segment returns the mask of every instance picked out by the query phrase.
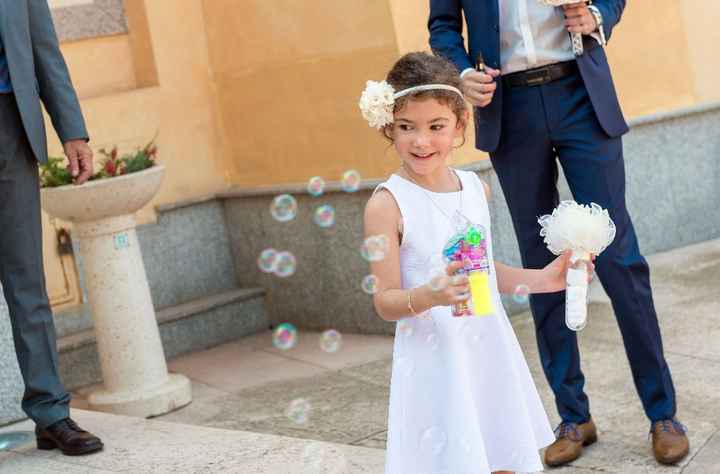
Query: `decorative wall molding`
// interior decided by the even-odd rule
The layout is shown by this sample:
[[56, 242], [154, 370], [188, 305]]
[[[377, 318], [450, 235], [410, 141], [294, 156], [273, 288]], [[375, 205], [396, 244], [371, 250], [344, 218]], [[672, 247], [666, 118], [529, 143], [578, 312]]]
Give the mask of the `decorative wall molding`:
[[123, 4], [123, 0], [48, 0], [58, 37], [61, 42], [127, 33], [128, 28]]

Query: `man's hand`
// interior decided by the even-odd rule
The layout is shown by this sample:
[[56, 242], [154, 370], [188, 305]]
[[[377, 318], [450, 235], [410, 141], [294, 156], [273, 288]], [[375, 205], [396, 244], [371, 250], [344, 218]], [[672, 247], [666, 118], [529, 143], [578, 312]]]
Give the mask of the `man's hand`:
[[568, 31], [572, 33], [578, 33], [588, 35], [597, 30], [597, 24], [595, 18], [590, 11], [587, 4], [583, 1], [578, 3], [563, 5], [565, 17], [565, 25]]
[[473, 105], [479, 107], [485, 107], [491, 102], [497, 85], [493, 80], [500, 76], [500, 71], [485, 66], [485, 72], [473, 71], [468, 72], [462, 79], [462, 89], [467, 101]]
[[81, 139], [67, 141], [63, 146], [65, 154], [69, 161], [69, 168], [74, 184], [79, 185], [85, 183], [91, 176], [93, 172], [93, 153], [85, 140]]

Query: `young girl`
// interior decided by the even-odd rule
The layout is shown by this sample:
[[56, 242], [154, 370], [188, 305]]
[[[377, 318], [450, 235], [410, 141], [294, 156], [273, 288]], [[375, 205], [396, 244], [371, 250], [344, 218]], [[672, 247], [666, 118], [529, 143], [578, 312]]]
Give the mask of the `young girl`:
[[[389, 411], [386, 474], [474, 474], [541, 471], [543, 467], [538, 451], [556, 440], [523, 356], [498, 294], [511, 293], [520, 285], [526, 285], [531, 293], [554, 292], [564, 290], [568, 256], [561, 256], [541, 271], [516, 268], [493, 262], [488, 205], [489, 189], [473, 172], [452, 169], [446, 165], [456, 139], [463, 139], [469, 116], [461, 90], [459, 75], [450, 61], [424, 53], [411, 53], [402, 57], [389, 72], [386, 83], [369, 83], [360, 104], [364, 116], [392, 142], [403, 163], [397, 171], [381, 184], [368, 202], [365, 213], [365, 237], [384, 235], [389, 245], [384, 258], [371, 264], [380, 286], [373, 300], [379, 316], [388, 321], [398, 321], [395, 337]], [[449, 238], [457, 232], [457, 219], [483, 226], [487, 232], [491, 295], [495, 312], [488, 316], [453, 317], [450, 306], [469, 299], [468, 277], [454, 274], [463, 264], [455, 261], [444, 268], [448, 285], [439, 285], [431, 272]]]

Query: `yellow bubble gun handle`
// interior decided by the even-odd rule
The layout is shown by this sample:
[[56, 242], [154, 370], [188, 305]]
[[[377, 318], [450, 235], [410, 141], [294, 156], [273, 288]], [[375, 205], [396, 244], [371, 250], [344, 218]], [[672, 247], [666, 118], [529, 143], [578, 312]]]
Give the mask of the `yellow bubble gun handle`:
[[489, 283], [489, 273], [485, 271], [471, 271], [468, 277], [473, 307], [473, 313], [477, 316], [485, 316], [493, 314], [494, 310]]

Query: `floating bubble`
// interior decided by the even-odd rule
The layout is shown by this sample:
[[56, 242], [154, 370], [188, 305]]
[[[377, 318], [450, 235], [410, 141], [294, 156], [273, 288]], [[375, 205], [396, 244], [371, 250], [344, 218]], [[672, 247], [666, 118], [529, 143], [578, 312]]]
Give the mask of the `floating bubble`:
[[394, 369], [400, 376], [407, 377], [413, 374], [414, 370], [414, 363], [408, 356], [402, 356], [394, 361]]
[[288, 194], [282, 194], [274, 198], [271, 204], [270, 209], [271, 214], [276, 221], [285, 222], [290, 221], [296, 217], [298, 207], [296, 199], [292, 196]]
[[444, 267], [435, 267], [431, 268], [430, 273], [430, 278], [428, 283], [430, 287], [433, 291], [440, 291], [446, 288], [449, 282], [449, 278]]
[[275, 261], [275, 268], [274, 273], [278, 276], [283, 278], [288, 277], [294, 274], [296, 269], [296, 261], [295, 257], [292, 253], [287, 251], [277, 253]]
[[283, 350], [288, 350], [293, 348], [297, 344], [298, 336], [296, 327], [290, 323], [282, 323], [273, 331], [273, 345], [277, 348]]
[[464, 337], [468, 344], [472, 345], [476, 345], [480, 343], [484, 336], [483, 327], [476, 324], [472, 324], [476, 321], [468, 320], [470, 321], [466, 321], [461, 325], [459, 330]]
[[472, 446], [470, 442], [465, 438], [460, 438], [458, 442], [459, 446], [460, 446], [464, 453], [469, 454], [472, 452]]
[[328, 228], [334, 225], [335, 221], [335, 210], [332, 205], [325, 204], [327, 205], [322, 205], [316, 208], [313, 218], [315, 224], [322, 228]]
[[321, 196], [323, 194], [325, 186], [325, 182], [322, 177], [318, 176], [314, 176], [309, 179], [307, 186], [307, 190], [309, 194], [315, 197]]
[[340, 348], [342, 343], [342, 337], [339, 331], [332, 329], [330, 329], [323, 332], [320, 337], [320, 347], [324, 352], [333, 353], [337, 352]]
[[396, 332], [406, 337], [411, 337], [414, 332], [414, 329], [412, 325], [407, 319], [402, 319], [398, 321], [396, 328]]
[[361, 182], [361, 177], [358, 171], [352, 169], [347, 171], [343, 174], [341, 182], [342, 188], [345, 192], [354, 192], [358, 190]]
[[530, 290], [528, 286], [524, 284], [519, 284], [515, 289], [512, 297], [514, 302], [519, 304], [523, 304], [527, 302], [530, 294]]
[[298, 424], [305, 424], [312, 408], [310, 402], [303, 398], [298, 398], [291, 401], [286, 410], [286, 416], [293, 421]]
[[384, 259], [389, 249], [389, 240], [387, 236], [383, 234], [371, 236], [365, 239], [361, 247], [361, 254], [364, 259], [369, 262], [376, 262]]
[[363, 290], [366, 294], [372, 295], [377, 293], [379, 280], [377, 276], [371, 274], [365, 276], [362, 281], [361, 286]]
[[430, 453], [431, 455], [436, 456], [443, 452], [447, 443], [447, 436], [445, 432], [438, 427], [432, 427], [425, 430], [422, 435], [420, 441], [420, 452]]
[[429, 350], [434, 352], [435, 351], [439, 348], [439, 338], [435, 333], [431, 333], [429, 334], [428, 334], [425, 340], [426, 345], [429, 349]]
[[300, 474], [316, 474], [320, 473], [329, 474], [345, 474], [351, 472], [348, 461], [345, 456], [334, 447], [324, 443], [312, 442], [304, 447], [302, 458], [302, 465], [299, 472], [294, 465], [288, 472]]
[[262, 251], [259, 256], [257, 260], [258, 266], [261, 271], [267, 273], [271, 273], [275, 271], [276, 265], [277, 251], [272, 248], [267, 248]]

